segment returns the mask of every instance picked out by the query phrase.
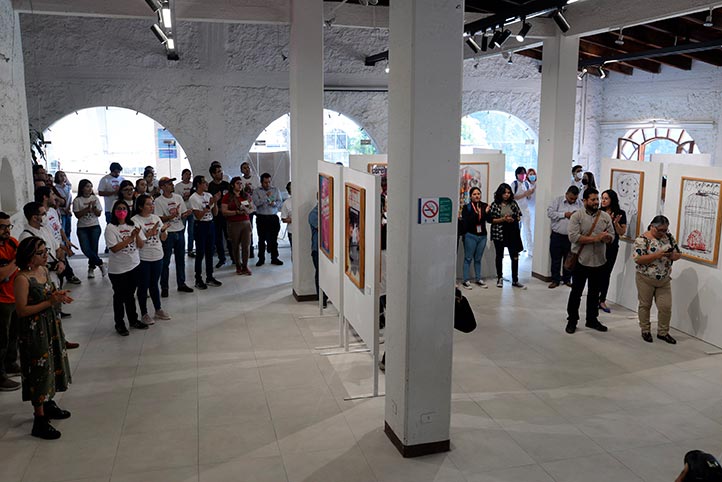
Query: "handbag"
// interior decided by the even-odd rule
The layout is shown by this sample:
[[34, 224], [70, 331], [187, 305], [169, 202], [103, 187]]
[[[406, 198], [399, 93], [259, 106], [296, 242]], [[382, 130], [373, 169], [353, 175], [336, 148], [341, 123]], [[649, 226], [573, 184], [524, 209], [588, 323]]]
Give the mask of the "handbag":
[[476, 329], [477, 325], [473, 311], [467, 299], [463, 296], [458, 288], [455, 291], [455, 305], [454, 328], [464, 333], [471, 333]]
[[[576, 253], [572, 252], [568, 254], [565, 260], [564, 265], [564, 269], [568, 271], [573, 271], [577, 265], [579, 256], [582, 250], [586, 245], [582, 245]], [[598, 211], [590, 230], [585, 236], [590, 236], [593, 232], [601, 215], [601, 211]]]

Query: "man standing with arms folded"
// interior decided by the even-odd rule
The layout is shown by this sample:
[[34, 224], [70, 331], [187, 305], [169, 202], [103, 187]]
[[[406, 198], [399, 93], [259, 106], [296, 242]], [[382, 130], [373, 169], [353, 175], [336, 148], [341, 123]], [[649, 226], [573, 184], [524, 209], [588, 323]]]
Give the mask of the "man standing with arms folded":
[[263, 173], [261, 177], [261, 187], [253, 192], [253, 201], [256, 207], [258, 238], [259, 236], [258, 249], [258, 260], [255, 266], [259, 267], [265, 264], [265, 257], [266, 245], [271, 258], [271, 264], [276, 265], [283, 265], [283, 261], [278, 258], [278, 243], [277, 239], [280, 228], [280, 222], [278, 216], [278, 210], [282, 203], [281, 193], [277, 188], [272, 186], [271, 177], [270, 173]]
[[583, 208], [579, 198], [579, 190], [575, 185], [571, 185], [564, 196], [560, 196], [554, 199], [547, 209], [547, 215], [551, 221], [550, 253], [551, 259], [551, 271], [552, 283], [548, 286], [551, 290], [557, 287], [563, 282], [566, 285], [571, 287], [571, 272], [563, 268], [564, 262], [571, 249], [571, 243], [568, 236], [569, 232], [568, 230], [569, 220], [573, 213]]
[[184, 221], [192, 214], [192, 210], [187, 208], [182, 196], [173, 192], [175, 178], [162, 177], [159, 181], [159, 187], [162, 193], [155, 201], [156, 213], [163, 223], [170, 223], [167, 232], [167, 238], [162, 243], [164, 255], [160, 282], [162, 298], [168, 297], [169, 283], [169, 268], [171, 256], [175, 254], [175, 261], [177, 288], [179, 292], [190, 293], [194, 290], [185, 284], [185, 234]]
[[583, 205], [584, 209], [577, 211], [569, 217], [569, 239], [572, 245], [571, 251], [578, 254], [578, 260], [572, 274], [573, 282], [567, 305], [568, 322], [566, 328], [566, 333], [574, 334], [579, 318], [579, 310], [581, 299], [585, 286], [588, 282], [586, 314], [586, 327], [604, 332], [608, 329], [598, 321], [600, 284], [603, 274], [603, 266], [606, 261], [606, 245], [614, 240], [612, 219], [606, 212], [599, 210], [599, 195], [597, 189], [589, 188], [584, 193]]
[[20, 375], [20, 367], [17, 362], [18, 354], [18, 343], [17, 320], [15, 310], [14, 281], [18, 271], [15, 261], [18, 241], [10, 236], [13, 226], [10, 221], [10, 216], [0, 211], [0, 391], [14, 391], [20, 388], [21, 384], [8, 377]]

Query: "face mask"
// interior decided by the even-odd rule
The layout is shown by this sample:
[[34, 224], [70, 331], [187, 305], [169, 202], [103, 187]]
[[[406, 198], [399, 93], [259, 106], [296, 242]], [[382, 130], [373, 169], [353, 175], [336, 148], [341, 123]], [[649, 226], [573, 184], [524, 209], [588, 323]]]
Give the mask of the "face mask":
[[586, 186], [587, 184], [588, 186], [588, 179], [582, 179], [582, 184]]
[[534, 175], [530, 175], [529, 178], [529, 180], [533, 182], [536, 181], [536, 176]]
[[526, 175], [524, 174], [519, 174], [518, 176], [517, 174], [517, 179], [521, 182], [523, 182], [525, 179]]
[[116, 218], [121, 221], [126, 219], [127, 217], [128, 212], [125, 210], [116, 210], [115, 213]]
[[583, 175], [583, 173], [581, 172], [577, 172], [579, 173], [575, 174], [575, 178], [578, 182], [579, 181], [582, 179]]

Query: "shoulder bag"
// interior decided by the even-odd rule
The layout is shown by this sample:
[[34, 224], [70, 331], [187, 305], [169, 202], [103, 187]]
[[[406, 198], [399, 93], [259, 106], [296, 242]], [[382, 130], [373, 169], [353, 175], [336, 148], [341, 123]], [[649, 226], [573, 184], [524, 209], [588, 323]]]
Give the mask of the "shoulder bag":
[[[571, 252], [568, 254], [564, 263], [564, 269], [568, 271], [573, 271], [576, 266], [578, 261], [579, 255], [583, 249], [587, 245], [581, 245], [577, 253]], [[585, 236], [590, 236], [593, 232], [601, 215], [601, 211], [598, 211], [590, 230]]]

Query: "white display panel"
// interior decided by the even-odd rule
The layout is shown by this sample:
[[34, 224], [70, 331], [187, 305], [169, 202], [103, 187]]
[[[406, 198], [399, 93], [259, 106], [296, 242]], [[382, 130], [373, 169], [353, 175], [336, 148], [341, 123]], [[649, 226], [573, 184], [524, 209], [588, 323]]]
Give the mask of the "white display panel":
[[[318, 161], [318, 173], [328, 176], [333, 177], [333, 234], [332, 238], [333, 250], [332, 260], [327, 256], [320, 246], [319, 251], [319, 289], [326, 294], [334, 305], [340, 309], [343, 305], [343, 286], [341, 276], [343, 272], [344, 249], [343, 236], [343, 171], [345, 167], [324, 161]], [[320, 192], [319, 193], [319, 240], [321, 244], [321, 228], [322, 218]]]
[[369, 164], [383, 164], [387, 163], [387, 154], [376, 154], [374, 155], [349, 155], [349, 164], [350, 168], [360, 172], [369, 173], [368, 168]]

